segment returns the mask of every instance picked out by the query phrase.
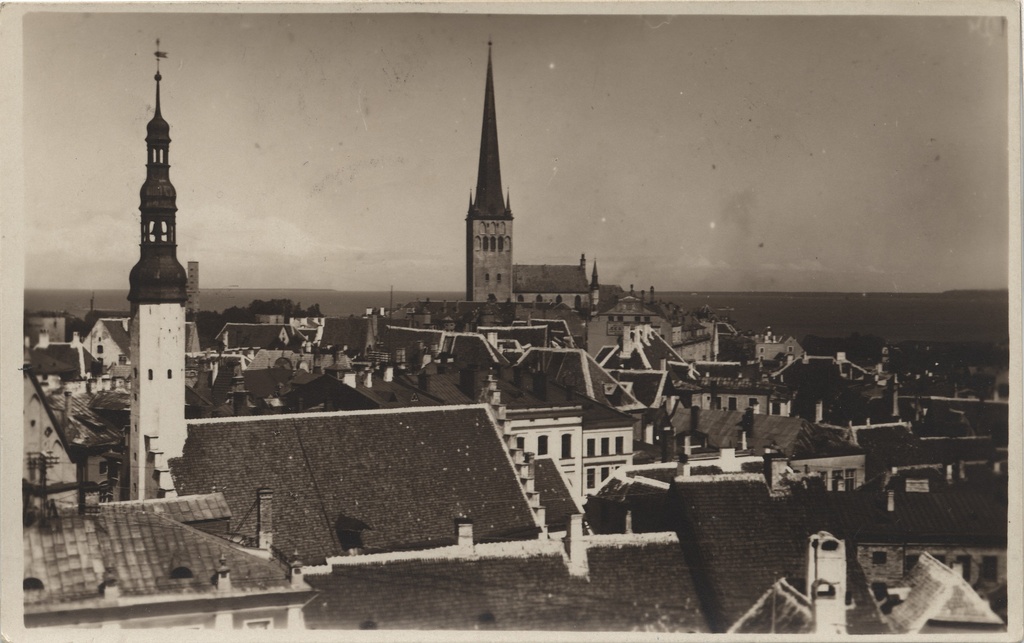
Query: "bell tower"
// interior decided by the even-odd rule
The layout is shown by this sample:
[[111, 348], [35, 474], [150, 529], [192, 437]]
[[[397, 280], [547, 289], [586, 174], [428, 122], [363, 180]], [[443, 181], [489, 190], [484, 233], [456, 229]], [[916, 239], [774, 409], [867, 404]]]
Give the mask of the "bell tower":
[[186, 433], [184, 411], [184, 397], [186, 272], [176, 257], [176, 192], [169, 179], [169, 125], [161, 115], [159, 59], [167, 54], [157, 50], [156, 96], [155, 114], [147, 126], [147, 175], [140, 192], [140, 257], [129, 276], [131, 313], [130, 332], [131, 360], [133, 366], [130, 433], [127, 437], [126, 461], [127, 476], [122, 476], [122, 498], [141, 499], [173, 496], [174, 492], [167, 466], [167, 459], [181, 455]]
[[475, 197], [471, 193], [466, 221], [467, 288], [466, 299], [472, 301], [486, 301], [491, 299], [501, 302], [512, 299], [512, 253], [513, 219], [510, 207], [510, 197], [503, 196], [501, 182], [490, 42], [488, 42], [488, 58], [478, 176]]

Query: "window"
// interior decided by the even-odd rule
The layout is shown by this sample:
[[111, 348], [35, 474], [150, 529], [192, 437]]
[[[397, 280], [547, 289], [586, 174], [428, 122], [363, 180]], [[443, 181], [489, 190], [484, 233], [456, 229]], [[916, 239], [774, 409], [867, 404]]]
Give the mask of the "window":
[[621, 436], [615, 438], [615, 453], [620, 454], [624, 453], [624, 438]]
[[994, 582], [998, 580], [998, 560], [996, 556], [982, 556], [980, 575], [981, 580], [990, 581]]
[[524, 298], [523, 295], [518, 295], [517, 298], [517, 302], [521, 303], [524, 302]]
[[502, 281], [502, 276], [499, 272], [496, 276], [496, 279], [497, 283], [501, 283]]
[[792, 346], [787, 346], [787, 352], [792, 353], [793, 351], [793, 350]]
[[170, 574], [170, 578], [175, 579], [186, 579], [193, 578], [193, 572], [188, 568], [183, 566], [179, 566], [172, 570]]
[[907, 555], [905, 558], [905, 572], [908, 572], [915, 567], [919, 559], [919, 555]]
[[737, 403], [737, 398], [732, 396], [728, 397], [728, 409], [732, 411], [736, 411], [738, 406]]
[[608, 467], [601, 467], [601, 480], [602, 482], [608, 478], [610, 472], [610, 468]]
[[516, 440], [516, 448], [520, 450], [524, 450], [525, 448], [525, 437], [517, 437]]
[[593, 489], [595, 486], [595, 470], [592, 468], [588, 468], [586, 471], [586, 489]]
[[33, 577], [23, 578], [23, 590], [43, 590], [44, 586], [43, 582], [39, 578]]
[[956, 558], [957, 564], [961, 565], [963, 578], [969, 582], [971, 578], [971, 564], [972, 560], [970, 555], [961, 555]]
[[562, 297], [561, 295], [557, 295], [555, 299], [555, 302], [558, 303], [562, 303]]
[[608, 455], [610, 452], [610, 439], [606, 437], [601, 439], [601, 455]]
[[877, 565], [882, 565], [887, 563], [887, 551], [873, 551], [872, 554], [872, 564]]
[[561, 458], [572, 458], [572, 434], [563, 434], [561, 437]]
[[845, 483], [845, 491], [853, 491], [856, 486], [856, 469], [847, 469], [844, 471]]
[[542, 302], [543, 300], [543, 299], [542, 295], [538, 294], [536, 297], [536, 301], [538, 302]]
[[167, 372], [167, 377], [168, 379], [172, 379], [172, 369], [168, 369]]
[[844, 482], [843, 470], [833, 470], [831, 476], [832, 483], [831, 484], [831, 491], [839, 491], [843, 490]]
[[99, 474], [102, 475], [106, 475], [108, 472], [108, 463], [105, 461], [103, 461], [99, 463]]
[[138, 370], [136, 367], [135, 369], [133, 369], [134, 376], [137, 380], [138, 376]]
[[150, 369], [148, 371], [148, 378], [149, 380], [153, 380], [153, 371], [154, 370]]
[[103, 346], [100, 344], [96, 344], [97, 354], [103, 354]]
[[490, 278], [490, 277], [489, 273], [485, 273], [485, 282], [489, 282]]
[[771, 407], [771, 411], [772, 415], [781, 415], [781, 406], [779, 402], [772, 402]]
[[272, 619], [259, 619], [257, 620], [250, 620], [244, 621], [244, 629], [270, 629], [272, 624]]
[[588, 457], [592, 457], [596, 455], [596, 440], [592, 438], [587, 440], [587, 448], [586, 452]]
[[538, 437], [537, 450], [537, 455], [546, 455], [548, 452], [548, 436], [544, 435]]

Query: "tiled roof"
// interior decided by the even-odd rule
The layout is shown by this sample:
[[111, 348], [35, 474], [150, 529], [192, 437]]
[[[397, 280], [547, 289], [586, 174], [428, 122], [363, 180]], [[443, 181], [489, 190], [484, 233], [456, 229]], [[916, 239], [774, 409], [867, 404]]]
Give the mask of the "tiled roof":
[[[453, 519], [461, 514], [474, 519], [481, 538], [500, 538], [536, 532], [535, 520], [497, 428], [483, 406], [285, 415], [191, 422], [182, 457], [169, 462], [178, 495], [222, 491], [234, 515], [246, 516], [261, 486], [274, 490], [275, 545], [287, 552], [297, 550], [304, 562], [313, 563], [343, 552], [334, 528], [341, 516], [358, 519], [371, 527], [362, 533], [363, 545], [372, 551], [449, 544], [453, 538]], [[252, 520], [232, 527], [255, 532]]]
[[589, 285], [585, 271], [580, 265], [513, 265], [513, 293], [565, 293], [586, 295], [589, 291]]
[[[99, 589], [105, 568], [113, 567], [122, 598], [166, 594], [193, 595], [197, 598], [217, 591], [210, 579], [220, 565], [219, 560], [223, 555], [230, 570], [233, 590], [247, 592], [289, 588], [284, 567], [238, 550], [223, 539], [205, 533], [160, 514], [147, 511], [103, 511], [97, 515], [85, 516], [74, 513], [61, 514], [48, 528], [34, 525], [23, 530], [24, 578], [37, 578], [43, 585], [43, 590], [25, 592], [26, 613], [76, 603], [84, 606], [100, 602]], [[171, 571], [182, 566], [192, 572], [192, 578], [171, 578]]]
[[542, 371], [547, 374], [548, 380], [577, 391], [601, 404], [621, 410], [641, 410], [645, 407], [631, 394], [625, 391], [618, 382], [587, 353], [581, 349], [548, 349], [530, 348], [516, 365], [536, 371]]
[[188, 524], [213, 520], [231, 519], [232, 515], [223, 494], [219, 493], [190, 495], [173, 498], [104, 503], [100, 505], [101, 512], [134, 512], [145, 511], [162, 515], [178, 522]]
[[289, 369], [277, 367], [264, 369], [246, 369], [242, 374], [244, 378], [246, 391], [255, 398], [267, 398], [288, 392], [290, 388], [289, 384], [295, 372]]
[[96, 324], [103, 324], [110, 339], [116, 344], [119, 351], [125, 355], [130, 355], [131, 343], [130, 333], [126, 329], [122, 322], [122, 318], [104, 318], [97, 320]]
[[129, 410], [131, 405], [131, 393], [126, 389], [110, 389], [94, 393], [88, 407], [94, 410]]
[[[760, 414], [753, 414], [754, 424], [748, 436], [748, 447], [759, 453], [763, 451], [765, 447], [772, 446], [790, 457], [798, 452], [807, 453], [813, 426], [804, 419]], [[740, 431], [745, 412], [738, 411], [700, 410], [699, 415], [698, 431], [707, 436], [708, 445], [717, 448], [740, 447]], [[682, 409], [683, 413], [677, 412], [673, 417], [673, 425], [678, 417], [688, 431], [690, 419], [686, 409]]]
[[653, 408], [660, 405], [667, 377], [667, 371], [649, 370], [620, 370], [609, 372], [620, 382], [632, 382], [632, 393], [639, 401], [649, 408]]
[[663, 310], [658, 306], [642, 300], [634, 295], [626, 295], [601, 307], [600, 315], [610, 314], [641, 315], [650, 315], [665, 316]]
[[813, 611], [809, 600], [801, 591], [795, 588], [784, 579], [778, 579], [758, 600], [750, 610], [731, 626], [728, 633], [733, 634], [755, 633], [798, 634], [805, 634], [813, 631]]
[[908, 428], [899, 425], [889, 427], [863, 428], [856, 430], [856, 440], [859, 446], [867, 452], [866, 467], [866, 477], [869, 479], [884, 473], [894, 467], [921, 465], [936, 465], [955, 464], [959, 461], [990, 461], [996, 448], [989, 438], [919, 438]]
[[535, 468], [535, 488], [540, 494], [540, 500], [545, 509], [545, 520], [550, 531], [562, 531], [568, 528], [570, 516], [574, 514], [582, 513], [582, 509], [576, 501], [565, 477], [558, 465], [552, 458], [537, 458]]
[[[799, 579], [797, 586], [799, 590], [806, 580], [807, 542], [809, 535], [825, 529], [840, 538], [844, 538], [838, 520], [828, 509], [823, 488], [817, 488], [817, 493], [799, 493], [773, 498], [763, 480], [726, 479], [706, 480], [702, 476], [674, 485], [673, 497], [678, 506], [676, 510], [683, 520], [681, 538], [691, 566], [698, 571], [697, 579], [705, 611], [715, 631], [726, 631], [735, 623], [780, 579]], [[857, 609], [848, 612], [848, 628], [851, 633], [881, 633], [887, 631], [856, 561], [855, 547], [847, 546], [847, 585]], [[835, 492], [830, 496], [856, 496], [850, 492]]]
[[958, 623], [967, 626], [972, 624], [989, 625], [1003, 625], [1002, 619], [993, 612], [987, 601], [980, 597], [960, 573], [939, 562], [928, 553], [923, 553], [916, 564], [908, 573], [903, 582], [910, 590], [903, 601], [892, 608], [889, 618], [898, 633], [920, 633], [929, 620]]
[[480, 366], [506, 366], [510, 363], [488, 342], [484, 336], [478, 333], [445, 333], [440, 351], [451, 355], [457, 364], [468, 364]]
[[377, 343], [373, 332], [374, 324], [371, 319], [363, 317], [351, 317], [345, 318], [329, 317], [324, 320], [323, 332], [320, 341], [320, 346], [331, 346], [340, 348], [346, 346], [360, 353], [364, 352], [368, 345]]
[[33, 347], [30, 351], [31, 364], [34, 372], [39, 375], [59, 374], [81, 376], [81, 363], [79, 350], [83, 353], [85, 370], [88, 373], [95, 358], [82, 346], [77, 348], [68, 343], [51, 343], [44, 348], [39, 346]]
[[386, 345], [388, 350], [393, 356], [398, 349], [404, 349], [409, 360], [413, 359], [413, 351], [421, 346], [424, 352], [430, 352], [433, 346], [441, 346], [445, 335], [444, 331], [435, 330], [406, 328], [395, 326], [387, 326]]
[[513, 339], [519, 342], [523, 347], [532, 346], [547, 346], [548, 340], [548, 327], [543, 324], [525, 326], [498, 326], [490, 327], [482, 326], [478, 327], [477, 331], [485, 336], [490, 332], [496, 332], [499, 339]]
[[[227, 334], [226, 348], [281, 348], [301, 344], [301, 339], [290, 326], [282, 324], [231, 323], [226, 323], [224, 327], [218, 334], [216, 338], [222, 342]], [[287, 342], [282, 342], [280, 336], [283, 329], [288, 338]]]
[[92, 450], [109, 448], [122, 442], [122, 435], [118, 428], [96, 413], [90, 407], [92, 394], [80, 393], [66, 398], [61, 391], [51, 392], [47, 394], [48, 403], [59, 422], [64, 411], [65, 399], [70, 400], [71, 408], [64, 431], [69, 448], [76, 447]]
[[646, 472], [638, 472], [641, 477], [616, 476], [609, 479], [596, 494], [590, 496], [587, 501], [586, 508], [589, 523], [597, 533], [620, 533], [624, 532], [626, 512], [630, 511], [632, 515], [632, 530], [636, 533], [657, 532], [675, 528], [668, 501], [669, 495], [665, 485], [656, 486], [645, 481], [656, 479], [656, 475], [648, 476]]
[[357, 565], [338, 565], [330, 575], [305, 577], [321, 594], [303, 610], [309, 629], [358, 628], [371, 622], [378, 629], [470, 629], [585, 631], [654, 631], [707, 632], [707, 627], [699, 609], [690, 573], [676, 541], [646, 542], [639, 539], [635, 544], [602, 544], [593, 541], [587, 546], [589, 577], [570, 576], [561, 552], [502, 557], [465, 558], [453, 560], [419, 559]]

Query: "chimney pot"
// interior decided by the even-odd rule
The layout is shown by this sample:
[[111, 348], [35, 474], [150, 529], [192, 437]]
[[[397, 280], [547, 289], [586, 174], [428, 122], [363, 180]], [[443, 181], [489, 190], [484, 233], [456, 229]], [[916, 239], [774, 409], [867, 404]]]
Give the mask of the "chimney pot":
[[583, 538], [583, 514], [572, 514], [570, 518], [570, 523], [567, 538], [567, 545], [569, 557], [569, 570], [572, 575], [577, 576], [586, 576], [588, 568], [586, 544]]
[[118, 581], [113, 566], [108, 566], [105, 571], [103, 577], [102, 596], [108, 600], [115, 600], [119, 598], [119, 590]]
[[266, 551], [271, 549], [273, 542], [273, 513], [272, 509], [273, 493], [272, 489], [268, 488], [261, 488], [257, 490], [257, 528], [258, 549]]
[[226, 558], [222, 555], [219, 560], [219, 566], [216, 572], [217, 586], [217, 591], [223, 593], [231, 592], [231, 586], [230, 569], [227, 565]]
[[457, 546], [468, 553], [472, 552], [474, 548], [473, 525], [473, 520], [461, 516], [455, 519], [456, 534]]
[[892, 513], [895, 509], [895, 493], [893, 490], [889, 490], [886, 495], [887, 511]]
[[624, 534], [633, 534], [633, 519], [631, 510], [626, 511], [625, 519]]

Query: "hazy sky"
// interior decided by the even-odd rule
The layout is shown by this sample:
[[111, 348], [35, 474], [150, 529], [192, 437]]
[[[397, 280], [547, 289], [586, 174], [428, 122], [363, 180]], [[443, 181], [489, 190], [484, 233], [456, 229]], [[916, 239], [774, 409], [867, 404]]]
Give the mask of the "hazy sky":
[[127, 288], [128, 273], [138, 255], [138, 192], [145, 176], [145, 128], [154, 104], [154, 39], [171, 55], [162, 67], [162, 110], [171, 127], [171, 178], [178, 191], [178, 259], [199, 261], [203, 286], [460, 290], [464, 285], [464, 218], [476, 175], [488, 41], [492, 37], [502, 179], [511, 190], [516, 263], [576, 263], [581, 252], [598, 260], [602, 281], [668, 290], [782, 290], [913, 291], [1007, 287], [1007, 39], [1000, 19], [904, 17], [735, 17], [360, 15], [31, 14], [24, 20], [26, 277], [28, 287]]

